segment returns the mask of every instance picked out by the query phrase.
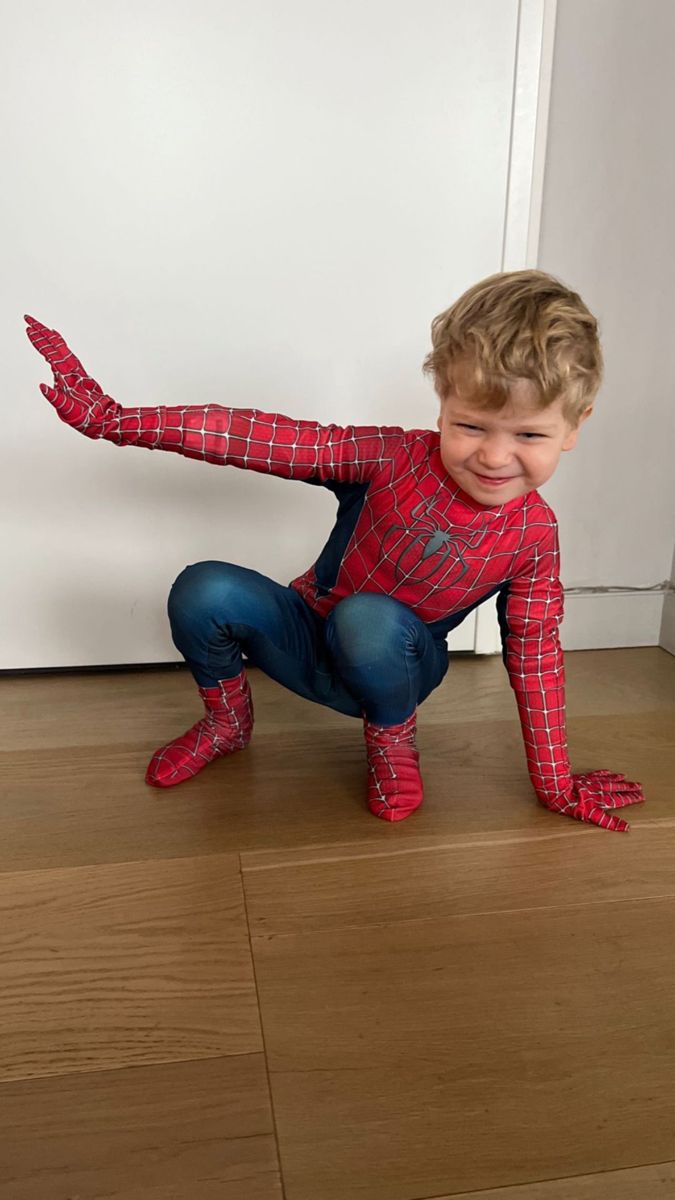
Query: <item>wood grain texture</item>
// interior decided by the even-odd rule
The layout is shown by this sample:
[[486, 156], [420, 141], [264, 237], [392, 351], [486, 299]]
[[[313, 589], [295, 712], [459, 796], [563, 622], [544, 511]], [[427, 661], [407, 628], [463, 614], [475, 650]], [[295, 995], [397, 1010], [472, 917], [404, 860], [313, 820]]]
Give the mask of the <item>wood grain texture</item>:
[[[147, 743], [150, 747], [175, 734], [185, 720], [191, 723], [201, 708], [191, 676], [185, 671], [171, 671], [58, 675], [0, 676], [0, 752], [73, 745], [92, 746]], [[673, 656], [658, 647], [569, 652], [565, 655], [567, 707], [571, 717], [636, 713], [651, 709], [675, 710]], [[514, 697], [500, 655], [475, 657], [452, 657], [446, 681], [425, 703], [424, 711], [432, 719], [469, 721], [502, 720], [516, 713]], [[343, 728], [355, 722], [329, 709], [309, 703], [271, 682], [255, 668], [250, 673], [256, 696], [256, 718], [263, 727], [295, 731], [300, 723], [314, 729]]]
[[[155, 740], [144, 743], [122, 741], [127, 716], [113, 736], [116, 677], [105, 677], [107, 721], [97, 723], [113, 741], [79, 744], [71, 710], [70, 743], [4, 752], [0, 761], [0, 871], [243, 852], [279, 856], [305, 846], [316, 848], [355, 844], [368, 854], [395, 847], [427, 846], [492, 831], [516, 830], [550, 834], [555, 827], [571, 824], [538, 806], [527, 773], [520, 726], [515, 713], [510, 720], [474, 720], [472, 704], [465, 702], [465, 720], [446, 718], [448, 682], [421, 709], [419, 738], [426, 792], [425, 805], [405, 822], [393, 826], [370, 816], [365, 806], [365, 755], [359, 723], [336, 714], [324, 725], [323, 710], [289, 695], [288, 706], [302, 705], [295, 729], [280, 728], [264, 711], [274, 700], [287, 721], [286, 692], [258, 674], [253, 681], [258, 717], [253, 743], [246, 751], [211, 764], [202, 774], [174, 789], [148, 788], [142, 779], [153, 748], [199, 717], [191, 688], [182, 693], [184, 710], [161, 722]], [[643, 708], [637, 699], [634, 714], [570, 717], [568, 738], [574, 770], [602, 767], [620, 771], [643, 783], [649, 804], [630, 813], [633, 824], [674, 818], [672, 784], [675, 708]], [[0, 681], [6, 711], [12, 707], [5, 686], [37, 680]], [[476, 704], [480, 708], [482, 671], [475, 672]], [[152, 675], [157, 695], [161, 694], [163, 675]], [[63, 680], [50, 678], [56, 697]], [[87, 688], [80, 698], [83, 706], [93, 697]]]
[[[576, 905], [586, 914], [592, 907], [620, 903], [636, 906], [654, 899], [675, 899], [675, 826], [639, 828], [630, 836], [569, 824], [570, 830], [563, 828], [548, 836], [493, 835], [482, 840], [459, 841], [445, 848], [407, 851], [374, 857], [326, 851], [303, 863], [300, 850], [287, 863], [244, 871], [249, 924], [253, 934], [291, 934], [373, 927], [394, 922], [433, 920], [492, 912], [543, 911]], [[372, 889], [377, 903], [363, 902]]]
[[157, 863], [136, 863], [0, 875], [0, 1026], [3, 1038], [0, 1078], [4, 1080], [261, 1051], [262, 1047], [249, 943], [236, 857], [224, 856]]
[[4, 1200], [203, 1200], [281, 1200], [281, 1190], [263, 1055], [246, 1055], [229, 1058], [27, 1081], [0, 1085], [0, 1194]]
[[431, 1200], [672, 1200], [675, 1195], [675, 1163], [663, 1163], [621, 1171], [603, 1172], [596, 1175], [549, 1181], [539, 1181], [527, 1185], [485, 1190], [478, 1192], [445, 1194]]
[[[675, 1046], [672, 1011], [675, 893], [675, 659], [651, 648], [566, 654], [569, 747], [575, 771], [607, 766], [643, 783], [648, 804], [630, 811], [632, 833], [617, 835], [555, 816], [538, 807], [529, 782], [515, 703], [501, 659], [458, 659], [419, 715], [426, 803], [410, 820], [393, 826], [372, 817], [364, 806], [365, 763], [360, 724], [292, 696], [254, 670], [255, 737], [248, 751], [214, 764], [185, 786], [165, 791], [145, 787], [142, 776], [152, 751], [202, 715], [195, 688], [187, 673], [0, 678], [0, 1191], [9, 1200], [281, 1200], [279, 1161], [290, 1200], [626, 1200], [675, 1200]], [[270, 1112], [267, 1069], [271, 1074], [276, 1122]]]
[[[410, 872], [405, 859], [370, 860], [370, 873], [355, 876], [352, 863], [332, 867], [332, 911], [344, 913], [344, 926], [307, 928], [299, 915], [293, 931], [254, 936], [254, 956], [273, 1097], [287, 1185], [295, 1200], [365, 1195], [370, 1200], [408, 1200], [460, 1192], [631, 1167], [675, 1158], [675, 1047], [671, 999], [675, 981], [672, 941], [675, 898], [630, 901], [631, 883], [626, 879], [622, 902], [618, 866], [611, 900], [586, 903], [594, 874], [613, 876], [607, 856], [595, 865], [592, 857], [570, 878], [569, 903], [560, 896], [567, 857], [554, 865], [556, 907], [539, 908], [548, 868], [537, 844], [527, 843], [534, 861], [506, 847], [503, 875], [496, 860], [476, 857], [458, 882], [447, 854], [435, 865], [432, 851], [421, 857], [418, 872]], [[260, 909], [260, 889], [268, 887], [281, 912], [280, 925], [289, 930], [287, 891], [312, 893], [303, 871], [292, 869], [246, 875], [247, 902], [253, 920]], [[422, 870], [432, 871], [435, 900], [422, 918], [411, 917]], [[365, 916], [356, 922], [353, 911], [360, 901]]]

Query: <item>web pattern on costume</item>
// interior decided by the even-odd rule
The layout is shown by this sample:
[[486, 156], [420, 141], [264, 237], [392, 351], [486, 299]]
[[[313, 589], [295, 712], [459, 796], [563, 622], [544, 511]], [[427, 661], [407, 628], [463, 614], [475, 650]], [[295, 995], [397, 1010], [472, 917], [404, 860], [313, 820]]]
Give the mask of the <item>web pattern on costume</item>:
[[[172, 451], [219, 465], [228, 465], [303, 481], [367, 484], [361, 511], [328, 595], [319, 593], [314, 566], [291, 583], [314, 609], [324, 616], [345, 596], [361, 591], [387, 593], [411, 608], [428, 624], [468, 610], [496, 591], [506, 666], [518, 707], [529, 771], [537, 796], [546, 803], [568, 790], [571, 776], [565, 733], [565, 677], [558, 630], [563, 613], [563, 591], [559, 578], [559, 553], [555, 515], [536, 492], [495, 509], [473, 504], [441, 467], [438, 433], [389, 427], [325, 426], [258, 410], [208, 406], [120, 409], [103, 435], [112, 441]], [[439, 532], [438, 546], [451, 547], [454, 530], [463, 552], [439, 555], [436, 570], [428, 557], [421, 572], [425, 540], [417, 537], [415, 513], [430, 513]]]
[[[503, 654], [518, 701], [532, 778], [540, 799], [549, 808], [609, 829], [626, 830], [630, 826], [608, 809], [644, 802], [643, 787], [624, 775], [601, 770], [572, 775], [566, 762], [562, 659], [558, 631], [562, 610], [555, 516], [535, 491], [493, 511], [495, 523], [509, 516], [501, 532], [485, 513], [483, 535], [477, 531], [476, 502], [465, 505], [474, 512], [461, 535], [461, 496], [447, 474], [438, 475], [438, 434], [406, 433], [401, 430], [342, 430], [246, 410], [219, 408], [123, 409], [89, 376], [59, 333], [26, 316], [26, 335], [54, 370], [54, 387], [39, 386], [60, 417], [87, 437], [177, 451], [190, 456], [276, 473], [325, 485], [339, 498], [335, 527], [314, 567], [320, 570], [338, 564], [332, 584], [311, 569], [292, 585], [299, 588], [315, 575], [315, 605], [337, 599], [339, 569], [350, 560], [350, 551], [358, 537], [359, 503], [369, 491], [393, 502], [396, 519], [381, 536], [381, 558], [367, 565], [370, 590], [381, 587], [388, 560], [387, 535], [411, 534], [412, 544], [396, 546], [395, 573], [411, 584], [434, 576], [439, 562], [427, 563], [421, 577], [415, 576], [414, 547], [424, 544], [423, 563], [443, 547], [442, 566], [454, 545], [462, 573], [456, 580], [436, 580], [433, 595], [441, 595], [449, 610], [441, 621], [428, 624], [435, 636], [459, 624], [475, 606], [495, 593], [502, 632]], [[520, 527], [520, 553], [513, 552], [505, 580], [464, 608], [455, 608], [450, 583], [471, 582], [471, 572], [460, 551], [461, 541], [472, 549], [482, 545], [483, 556], [473, 560], [474, 577], [480, 562], [494, 563], [498, 555], [484, 545], [485, 534], [500, 534], [501, 545], [518, 529], [518, 509], [527, 520]], [[393, 473], [390, 460], [371, 458], [372, 440], [384, 436], [399, 439], [400, 448], [410, 452], [423, 446], [423, 467], [436, 463], [434, 498], [410, 503], [411, 479], [417, 487], [416, 474]], [[228, 458], [228, 443], [238, 432], [238, 422], [263, 418], [268, 439], [275, 444], [277, 424], [285, 446], [280, 455], [270, 443], [262, 461], [251, 447], [261, 439], [246, 432], [244, 456]], [[324, 451], [334, 443], [358, 448], [356, 478], [367, 482], [339, 482], [339, 469], [328, 475]], [[288, 463], [288, 445], [308, 451], [318, 473]], [[430, 515], [440, 497], [447, 505], [445, 527]], [[390, 475], [389, 488], [372, 488], [379, 467]], [[427, 524], [401, 525], [402, 517], [415, 521], [422, 514]], [[545, 702], [558, 688], [561, 704]], [[352, 454], [344, 478], [355, 474]], [[541, 538], [531, 533], [536, 525], [545, 527]], [[217, 443], [213, 450], [206, 444], [212, 435]], [[551, 780], [555, 780], [555, 791], [546, 795]], [[202, 429], [201, 446], [195, 431]], [[414, 591], [410, 603], [416, 609]], [[348, 580], [353, 591], [358, 583]]]

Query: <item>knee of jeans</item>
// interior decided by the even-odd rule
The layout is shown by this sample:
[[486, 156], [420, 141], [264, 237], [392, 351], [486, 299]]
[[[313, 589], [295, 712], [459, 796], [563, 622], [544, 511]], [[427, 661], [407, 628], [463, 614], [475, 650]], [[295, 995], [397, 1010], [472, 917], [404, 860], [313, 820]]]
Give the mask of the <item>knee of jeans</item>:
[[185, 613], [206, 612], [213, 609], [216, 605], [221, 606], [230, 588], [228, 568], [230, 564], [214, 561], [204, 561], [187, 566], [179, 575], [173, 584], [168, 597], [167, 607], [170, 620], [175, 620]]
[[343, 599], [333, 611], [329, 619], [329, 642], [337, 652], [362, 661], [371, 662], [387, 658], [395, 651], [414, 651], [417, 643], [416, 632], [417, 620], [412, 612], [402, 604], [388, 596], [369, 593], [359, 593]]

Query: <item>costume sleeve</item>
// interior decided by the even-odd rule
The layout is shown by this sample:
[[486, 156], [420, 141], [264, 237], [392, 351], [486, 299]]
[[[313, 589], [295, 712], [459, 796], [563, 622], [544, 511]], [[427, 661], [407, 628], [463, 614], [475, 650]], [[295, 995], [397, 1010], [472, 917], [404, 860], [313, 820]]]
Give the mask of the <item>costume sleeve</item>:
[[559, 637], [559, 627], [564, 613], [564, 592], [559, 576], [559, 551], [557, 525], [553, 524], [542, 542], [534, 549], [530, 564], [522, 574], [512, 579], [498, 595], [497, 606], [503, 645], [503, 657], [516, 698], [521, 724], [529, 773], [536, 793], [543, 804], [560, 796], [570, 784], [571, 770], [567, 749], [566, 733], [564, 660]]
[[224, 407], [212, 404], [204, 406], [119, 409], [103, 436], [120, 445], [135, 445], [174, 452], [220, 465], [228, 465], [298, 480], [357, 482], [368, 480], [400, 446], [404, 435], [402, 429], [370, 426], [342, 427], [295, 419], [254, 409]]

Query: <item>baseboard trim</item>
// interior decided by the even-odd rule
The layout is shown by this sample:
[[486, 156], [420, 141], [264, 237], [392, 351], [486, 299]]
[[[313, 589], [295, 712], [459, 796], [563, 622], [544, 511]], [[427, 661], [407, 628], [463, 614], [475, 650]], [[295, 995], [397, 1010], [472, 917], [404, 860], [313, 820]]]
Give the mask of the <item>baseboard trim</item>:
[[[659, 646], [675, 654], [675, 592], [667, 590], [667, 583], [663, 588], [629, 591], [565, 592], [565, 613], [561, 628], [561, 644], [564, 651]], [[501, 642], [496, 612], [496, 600], [491, 600], [477, 610], [475, 653], [494, 654], [501, 653]]]
[[109, 673], [152, 672], [186, 670], [188, 665], [183, 661], [175, 662], [147, 663], [113, 664], [40, 667], [5, 669], [0, 669], [0, 677], [15, 677], [35, 675], [75, 675]]
[[[561, 643], [564, 651], [658, 646], [675, 656], [675, 590], [608, 593], [568, 593], [565, 597], [565, 615], [561, 628]], [[501, 654], [501, 642], [496, 612], [496, 603], [494, 599], [481, 606], [470, 619], [475, 621], [475, 642], [472, 650], [469, 644], [474, 635], [468, 621], [451, 635], [456, 640], [450, 647], [452, 653], [479, 654]], [[187, 670], [186, 664], [181, 661], [166, 662], [20, 668], [0, 670], [0, 678], [52, 674], [85, 674]]]
[[626, 592], [621, 593], [569, 594], [565, 596], [565, 616], [561, 628], [561, 643], [564, 650], [571, 650], [658, 646], [660, 642], [664, 597], [663, 592]]

